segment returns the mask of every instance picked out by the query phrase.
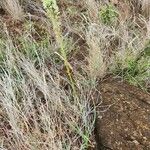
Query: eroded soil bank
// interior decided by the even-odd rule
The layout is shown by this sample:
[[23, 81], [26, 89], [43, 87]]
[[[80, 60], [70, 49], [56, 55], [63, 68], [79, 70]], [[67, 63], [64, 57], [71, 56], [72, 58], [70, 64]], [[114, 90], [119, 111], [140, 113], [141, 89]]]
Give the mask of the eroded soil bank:
[[98, 109], [97, 112], [97, 118], [96, 123], [95, 134], [97, 145], [97, 150], [149, 150], [150, 148], [150, 96], [149, 94], [142, 91], [138, 88], [130, 85], [117, 79], [111, 79], [110, 78], [101, 83], [100, 89], [103, 103], [102, 104]]

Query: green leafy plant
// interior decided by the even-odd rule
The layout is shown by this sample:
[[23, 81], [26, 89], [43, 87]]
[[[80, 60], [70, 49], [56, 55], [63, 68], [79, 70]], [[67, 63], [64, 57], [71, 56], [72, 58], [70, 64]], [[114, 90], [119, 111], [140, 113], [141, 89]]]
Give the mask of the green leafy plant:
[[99, 16], [101, 21], [105, 24], [109, 25], [113, 23], [117, 20], [118, 14], [117, 9], [113, 6], [109, 4], [110, 5], [103, 6], [101, 10], [99, 12]]

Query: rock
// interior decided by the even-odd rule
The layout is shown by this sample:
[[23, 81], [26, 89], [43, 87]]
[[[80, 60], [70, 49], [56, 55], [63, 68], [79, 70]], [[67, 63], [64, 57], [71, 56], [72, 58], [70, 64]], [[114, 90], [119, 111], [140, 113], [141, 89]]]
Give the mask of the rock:
[[[97, 114], [98, 114], [96, 121], [95, 134], [97, 145], [97, 150], [150, 150], [150, 94], [144, 92], [139, 89], [124, 82], [122, 82], [116, 79], [110, 79], [103, 82], [100, 87], [103, 103], [97, 110]], [[101, 108], [105, 108], [105, 110], [103, 109]]]

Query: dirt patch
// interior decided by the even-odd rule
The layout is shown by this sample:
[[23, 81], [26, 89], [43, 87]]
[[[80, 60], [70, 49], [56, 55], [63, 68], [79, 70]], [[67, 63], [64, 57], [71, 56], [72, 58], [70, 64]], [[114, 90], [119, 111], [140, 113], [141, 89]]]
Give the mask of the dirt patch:
[[150, 96], [149, 94], [142, 91], [136, 87], [129, 85], [126, 83], [122, 82], [117, 79], [108, 79], [102, 83], [100, 89], [102, 97], [103, 103], [98, 109], [98, 114], [96, 122], [95, 134], [97, 143], [97, 149], [100, 150], [149, 150], [150, 148]]

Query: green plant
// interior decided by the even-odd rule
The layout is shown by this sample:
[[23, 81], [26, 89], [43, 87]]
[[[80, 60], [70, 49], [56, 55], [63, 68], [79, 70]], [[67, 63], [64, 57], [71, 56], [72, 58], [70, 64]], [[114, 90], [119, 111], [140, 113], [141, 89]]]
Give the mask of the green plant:
[[65, 68], [66, 66], [66, 71], [70, 81], [72, 87], [73, 93], [75, 96], [76, 94], [75, 85], [74, 80], [72, 74], [72, 68], [70, 64], [67, 59], [67, 55], [66, 44], [64, 37], [62, 36], [61, 25], [60, 15], [59, 8], [58, 8], [56, 0], [42, 0], [44, 8], [46, 9], [47, 15], [52, 23], [53, 29], [53, 30], [55, 34], [56, 41], [60, 48], [60, 55], [58, 52], [57, 54], [64, 62]]
[[125, 60], [125, 62], [126, 64], [124, 68], [121, 63], [122, 62], [118, 63], [118, 67], [116, 69], [115, 74], [119, 74], [121, 76], [130, 83], [134, 85], [139, 86], [142, 88], [144, 88], [144, 82], [149, 79], [150, 75], [150, 69], [149, 71], [150, 65], [150, 59], [149, 52], [148, 48], [147, 48], [143, 50], [143, 53], [142, 51], [136, 59], [135, 59], [131, 57], [129, 58], [128, 56]]
[[99, 16], [101, 21], [105, 24], [110, 25], [115, 22], [116, 22], [116, 21], [118, 17], [118, 13], [117, 9], [112, 5], [111, 4], [103, 6], [99, 12]]

